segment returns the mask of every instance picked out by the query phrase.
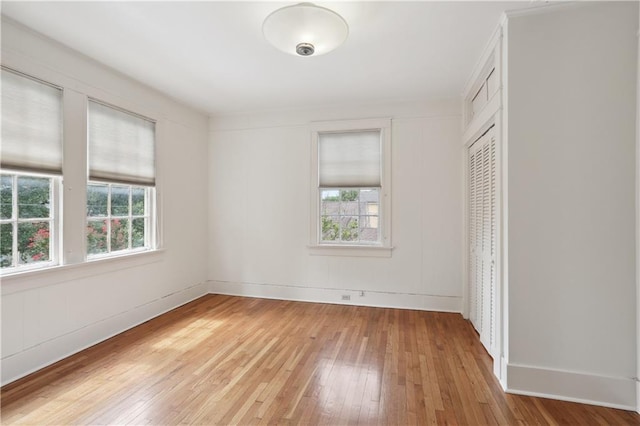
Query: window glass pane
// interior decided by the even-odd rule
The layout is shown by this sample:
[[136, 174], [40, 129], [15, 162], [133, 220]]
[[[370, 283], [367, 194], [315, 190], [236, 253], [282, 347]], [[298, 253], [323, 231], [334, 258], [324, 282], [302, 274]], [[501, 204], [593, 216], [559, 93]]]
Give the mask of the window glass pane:
[[111, 219], [111, 251], [115, 251], [124, 250], [129, 248], [129, 219]]
[[18, 218], [48, 218], [50, 214], [50, 185], [51, 179], [47, 178], [18, 176], [17, 180], [18, 192]]
[[359, 237], [359, 222], [357, 217], [342, 217], [340, 221], [341, 228], [340, 231], [340, 239], [343, 241], [358, 241]]
[[361, 202], [372, 203], [379, 203], [379, 189], [363, 189], [361, 190], [360, 191], [360, 200]]
[[130, 187], [126, 186], [119, 186], [113, 185], [111, 189], [111, 214], [115, 216], [129, 216], [129, 195]]
[[96, 217], [107, 216], [108, 212], [108, 185], [101, 185], [89, 184], [87, 187], [87, 216], [92, 217]]
[[146, 220], [143, 218], [137, 218], [132, 220], [132, 248], [139, 248], [145, 246], [145, 232]]
[[359, 237], [361, 241], [366, 242], [378, 242], [378, 216], [361, 216], [360, 219]]
[[0, 183], [0, 215], [2, 219], [10, 219], [12, 216], [12, 197], [13, 193], [12, 182], [13, 181], [12, 176], [8, 175], [2, 175]]
[[145, 215], [145, 189], [138, 187], [132, 187], [132, 215]]
[[339, 201], [340, 197], [340, 192], [339, 190], [329, 189], [322, 189], [321, 192], [321, 197], [323, 201]]
[[20, 264], [25, 264], [48, 261], [50, 260], [49, 248], [50, 238], [49, 222], [37, 222], [33, 223], [18, 223], [18, 251], [20, 255], [18, 260]]
[[95, 220], [93, 221], [89, 221], [87, 225], [87, 254], [95, 254], [106, 253], [108, 249], [107, 244], [107, 220]]
[[321, 241], [335, 241], [339, 239], [339, 216], [322, 216], [321, 220], [322, 222], [322, 230]]
[[358, 203], [359, 195], [360, 190], [341, 190], [340, 193], [341, 204], [340, 213], [343, 215], [359, 215], [359, 207]]
[[360, 190], [356, 189], [352, 189], [348, 190], [341, 190], [340, 193], [340, 197], [341, 201], [346, 202], [348, 202], [357, 201]]
[[0, 224], [0, 267], [4, 268], [12, 266], [13, 250], [13, 225], [9, 223], [10, 224]]
[[322, 188], [320, 192], [320, 206], [321, 224], [320, 241], [353, 244], [363, 243], [368, 244], [380, 242], [379, 223], [379, 188], [353, 189]]
[[321, 215], [335, 215], [339, 214], [340, 210], [340, 190], [321, 190]]

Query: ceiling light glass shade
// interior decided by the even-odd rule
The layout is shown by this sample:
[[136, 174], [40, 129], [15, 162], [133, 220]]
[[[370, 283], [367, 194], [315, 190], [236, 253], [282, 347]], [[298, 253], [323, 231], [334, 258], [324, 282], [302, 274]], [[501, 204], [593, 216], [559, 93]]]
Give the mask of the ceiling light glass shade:
[[339, 15], [331, 10], [308, 3], [302, 3], [284, 7], [273, 12], [266, 18], [263, 24], [263, 33], [267, 41], [280, 50], [293, 55], [310, 56], [317, 56], [330, 52], [339, 46], [346, 40], [348, 33], [348, 26], [345, 20]]

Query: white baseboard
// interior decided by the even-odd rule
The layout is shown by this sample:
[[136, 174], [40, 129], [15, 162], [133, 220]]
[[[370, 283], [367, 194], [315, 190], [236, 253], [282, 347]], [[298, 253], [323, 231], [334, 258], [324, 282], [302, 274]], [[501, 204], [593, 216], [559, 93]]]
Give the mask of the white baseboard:
[[1, 384], [3, 386], [65, 358], [147, 321], [173, 309], [207, 294], [207, 283], [201, 283], [180, 291], [173, 293], [130, 310], [42, 343], [2, 359]]
[[585, 373], [541, 368], [523, 365], [509, 364], [507, 368], [507, 392], [509, 393], [548, 398], [634, 411], [636, 410], [636, 382], [631, 378], [603, 376]]
[[[360, 290], [329, 289], [321, 288], [280, 285], [231, 282], [219, 281], [209, 281], [209, 293], [272, 299], [351, 305], [406, 309], [460, 313], [462, 309], [462, 297], [453, 297], [371, 291], [365, 290], [363, 297]], [[345, 295], [350, 297], [350, 300], [342, 300]]]
[[500, 373], [499, 382], [502, 388], [506, 393], [507, 390], [507, 368], [508, 364], [506, 359], [502, 355], [500, 358]]

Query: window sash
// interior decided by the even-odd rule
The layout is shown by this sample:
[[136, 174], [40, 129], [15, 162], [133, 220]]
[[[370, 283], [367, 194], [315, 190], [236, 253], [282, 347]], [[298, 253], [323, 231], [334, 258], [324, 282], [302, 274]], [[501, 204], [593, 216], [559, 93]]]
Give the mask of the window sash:
[[89, 99], [88, 118], [88, 157], [89, 179], [93, 181], [145, 186], [155, 186], [155, 122], [144, 117]]
[[[86, 227], [92, 221], [105, 222], [106, 228], [106, 251], [101, 253], [89, 253], [89, 248], [87, 245], [87, 258], [90, 260], [129, 253], [149, 250], [153, 249], [152, 236], [151, 194], [153, 190], [150, 188], [144, 188], [144, 204], [145, 208], [143, 214], [133, 214], [132, 190], [136, 187], [131, 185], [123, 185], [129, 187], [128, 204], [128, 214], [112, 214], [112, 196], [113, 184], [107, 184], [107, 211], [106, 215], [86, 215]], [[114, 250], [111, 245], [112, 220], [121, 219], [127, 220], [128, 237], [127, 248], [123, 249]], [[133, 219], [145, 219], [145, 225], [144, 245], [140, 247], [133, 247], [132, 233]], [[91, 181], [87, 185], [100, 185], [101, 182]], [[122, 186], [120, 183], [115, 186]]]
[[62, 141], [63, 128], [62, 109], [62, 90], [49, 84], [3, 67], [1, 96], [2, 108], [2, 143], [0, 147], [0, 167], [5, 170], [61, 175], [63, 154]]
[[[20, 271], [26, 271], [51, 267], [58, 264], [59, 240], [59, 226], [58, 203], [60, 178], [54, 175], [29, 174], [25, 173], [15, 173], [3, 170], [3, 175], [11, 176], [12, 196], [11, 204], [12, 206], [12, 214], [10, 218], [0, 219], [0, 224], [5, 225], [11, 225], [12, 229], [12, 261], [11, 265], [0, 269], [0, 274], [4, 275]], [[19, 217], [18, 184], [18, 179], [23, 176], [30, 177], [40, 177], [50, 179], [49, 186], [49, 198], [50, 202], [49, 215], [45, 217], [29, 217], [23, 218]], [[28, 224], [30, 223], [47, 223], [49, 231], [48, 254], [48, 260], [44, 261], [29, 262], [23, 263], [19, 261], [18, 229], [21, 224]]]
[[[318, 203], [319, 208], [318, 215], [319, 223], [317, 240], [320, 245], [343, 245], [360, 246], [364, 247], [369, 246], [381, 246], [382, 242], [382, 238], [380, 224], [383, 218], [380, 208], [381, 196], [381, 189], [376, 187], [356, 188], [343, 188], [322, 188], [318, 193], [319, 198]], [[340, 210], [331, 212], [323, 211], [324, 202], [328, 201], [323, 199], [323, 192], [328, 190], [340, 193], [349, 190], [357, 190], [358, 194], [357, 199], [348, 201], [342, 200], [339, 194], [338, 199], [330, 202], [340, 202]], [[324, 218], [329, 218], [338, 224], [338, 234], [337, 238], [324, 239], [322, 226]], [[377, 193], [376, 197], [377, 201], [373, 202], [378, 206], [378, 213], [374, 214], [369, 213], [366, 208], [371, 202], [362, 199], [362, 191], [373, 190]], [[351, 238], [343, 239], [343, 232], [342, 221], [349, 218], [357, 218], [358, 227], [348, 231], [354, 232]], [[376, 228], [376, 240], [370, 239], [362, 238], [362, 232], [369, 228]], [[357, 211], [342, 211], [342, 203], [346, 204], [353, 203], [357, 203]], [[364, 226], [360, 221], [361, 219], [369, 220], [372, 218], [376, 218], [376, 227]]]

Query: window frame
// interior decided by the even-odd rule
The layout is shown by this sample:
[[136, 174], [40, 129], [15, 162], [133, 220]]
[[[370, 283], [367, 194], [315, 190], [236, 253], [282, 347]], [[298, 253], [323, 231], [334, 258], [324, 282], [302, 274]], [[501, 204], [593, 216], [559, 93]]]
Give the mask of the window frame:
[[[320, 227], [318, 235], [319, 239], [319, 245], [349, 245], [367, 247], [379, 247], [382, 243], [382, 234], [380, 230], [380, 216], [379, 212], [380, 200], [380, 187], [323, 187], [319, 189], [319, 227]], [[322, 200], [323, 191], [338, 191], [341, 199], [343, 191], [358, 191], [358, 213], [354, 215], [340, 212], [337, 214], [327, 214], [322, 211], [323, 207], [323, 198]], [[358, 240], [353, 242], [343, 241], [342, 236], [337, 240], [324, 240], [322, 234], [323, 218], [330, 218], [333, 222], [337, 219], [339, 228], [339, 234], [345, 231], [340, 222], [349, 217], [358, 217]], [[377, 191], [378, 202], [374, 204], [378, 206], [378, 212], [374, 215], [370, 214], [365, 210], [364, 212], [360, 211], [360, 205], [364, 204], [366, 209], [373, 202], [361, 200], [361, 191]], [[360, 230], [364, 228], [373, 228], [370, 226], [363, 226], [359, 219], [365, 219], [367, 223], [371, 223], [370, 218], [376, 217], [376, 228], [377, 239], [374, 241], [360, 239]], [[342, 203], [346, 202], [338, 199], [342, 211]]]
[[[160, 111], [148, 105], [143, 106], [133, 99], [126, 99], [69, 77], [56, 71], [38, 65], [26, 63], [7, 57], [1, 68], [62, 90], [62, 174], [58, 175], [18, 170], [22, 173], [55, 177], [54, 189], [57, 203], [54, 225], [57, 232], [55, 244], [56, 255], [55, 264], [48, 261], [46, 266], [0, 268], [0, 279], [4, 291], [21, 291], [65, 281], [68, 274], [80, 276], [92, 276], [112, 269], [118, 265], [144, 265], [162, 260], [165, 252], [163, 247], [162, 168], [159, 163], [161, 147], [166, 136], [166, 119]], [[149, 185], [150, 191], [150, 247], [146, 250], [117, 251], [108, 256], [88, 259], [86, 251], [86, 219], [87, 215], [86, 192], [88, 181], [88, 103], [90, 99], [147, 119], [155, 123], [155, 146], [156, 168], [155, 185]], [[3, 173], [10, 174], [19, 171], [12, 168], [0, 168]]]
[[[61, 242], [62, 238], [60, 220], [61, 216], [60, 207], [61, 206], [60, 197], [61, 192], [60, 188], [62, 180], [61, 176], [52, 174], [18, 171], [10, 169], [2, 169], [0, 174], [12, 176], [12, 217], [9, 219], [0, 219], [0, 224], [11, 224], [13, 229], [12, 244], [12, 266], [1, 268], [0, 272], [3, 277], [12, 274], [44, 269], [55, 267], [60, 264]], [[45, 218], [20, 218], [18, 214], [18, 186], [17, 181], [20, 176], [26, 177], [45, 178], [50, 179], [49, 196], [50, 203], [49, 212], [49, 217]], [[34, 222], [49, 222], [49, 260], [35, 263], [20, 264], [17, 257], [19, 253], [17, 245], [18, 241], [18, 228], [20, 223], [32, 223]]]
[[[154, 199], [155, 187], [111, 182], [95, 181], [87, 180], [87, 188], [91, 185], [100, 185], [108, 187], [107, 198], [107, 214], [104, 216], [93, 216], [85, 215], [85, 230], [88, 231], [90, 221], [107, 221], [107, 231], [106, 235], [107, 245], [107, 251], [103, 253], [89, 253], [86, 245], [86, 257], [89, 262], [102, 259], [109, 258], [150, 251], [155, 249], [155, 213]], [[111, 233], [112, 219], [125, 219], [129, 221], [128, 248], [120, 250], [112, 250], [111, 243]], [[129, 210], [128, 215], [116, 215], [112, 214], [112, 186], [129, 187]], [[145, 234], [143, 247], [133, 247], [132, 234], [131, 230], [133, 226], [133, 219], [141, 219], [145, 220]], [[145, 209], [143, 215], [134, 215], [132, 209], [132, 189], [139, 188], [144, 189]], [[85, 232], [85, 241], [87, 236]]]
[[[311, 123], [311, 167], [310, 192], [311, 196], [310, 209], [310, 239], [309, 250], [312, 255], [383, 257], [390, 257], [392, 249], [391, 224], [391, 157], [392, 152], [391, 118], [373, 118], [368, 119], [315, 122]], [[379, 210], [378, 214], [379, 236], [379, 243], [375, 244], [349, 243], [345, 242], [329, 243], [321, 241], [321, 190], [326, 188], [319, 188], [319, 160], [318, 149], [319, 135], [323, 133], [351, 132], [380, 131], [381, 151], [381, 175], [379, 193]], [[368, 189], [367, 187], [353, 189]]]

